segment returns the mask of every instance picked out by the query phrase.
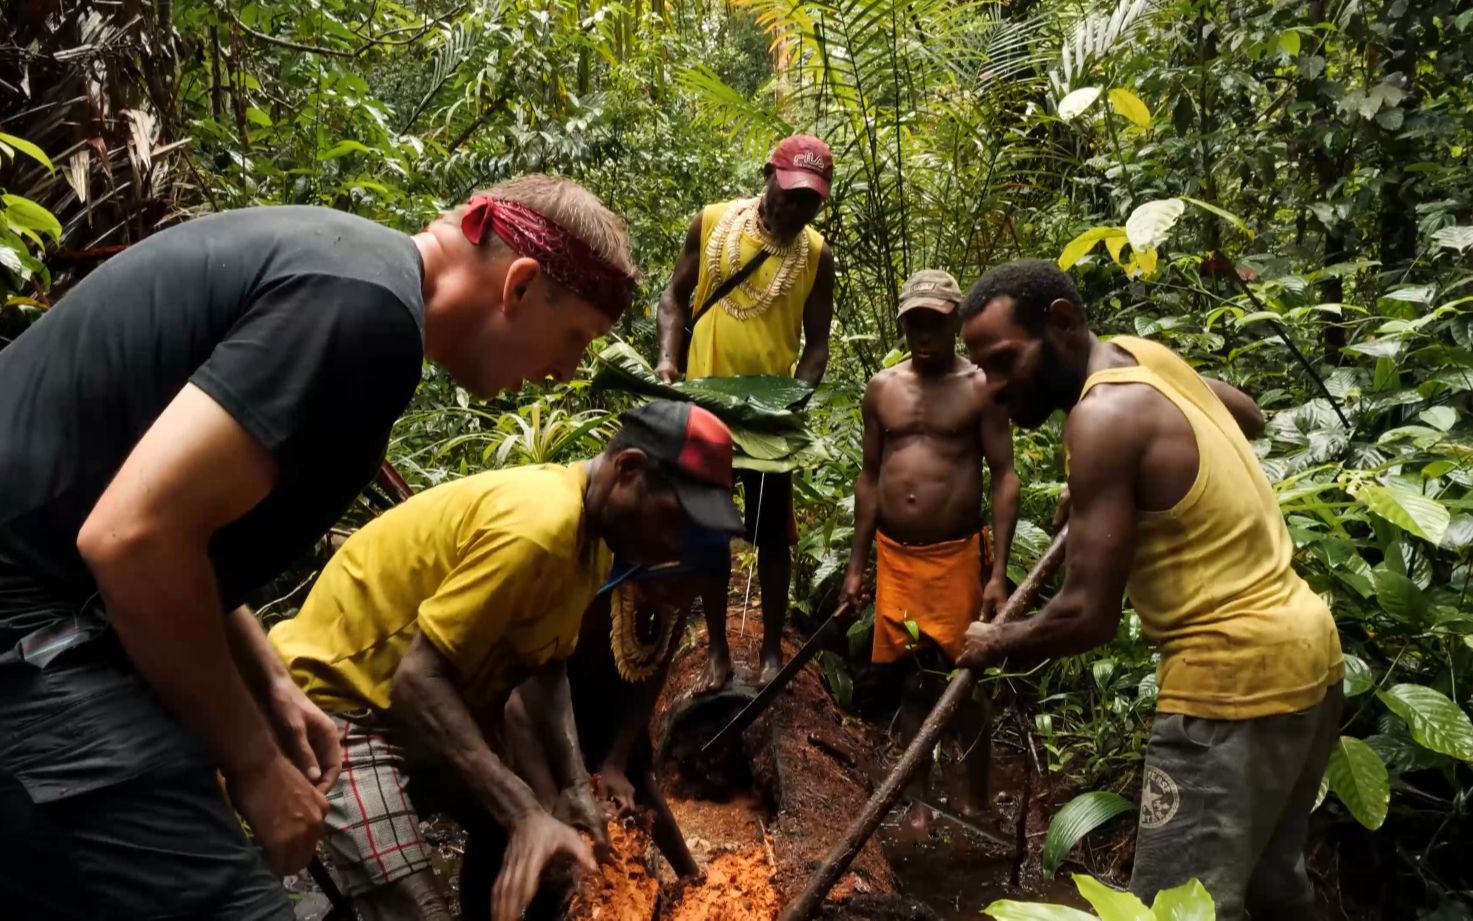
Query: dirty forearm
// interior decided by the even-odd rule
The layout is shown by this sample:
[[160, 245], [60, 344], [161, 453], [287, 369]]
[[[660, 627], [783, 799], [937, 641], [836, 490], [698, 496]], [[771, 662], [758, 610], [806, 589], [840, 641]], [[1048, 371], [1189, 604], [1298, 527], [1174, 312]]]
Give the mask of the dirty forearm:
[[439, 654], [422, 636], [417, 636], [396, 675], [391, 693], [392, 709], [405, 719], [434, 754], [450, 764], [467, 785], [473, 795], [503, 827], [509, 828], [530, 812], [541, 809], [532, 790], [493, 753], [471, 713], [438, 662]]
[[684, 342], [684, 327], [686, 320], [687, 308], [680, 303], [672, 286], [666, 289], [660, 298], [657, 317], [660, 363], [675, 364]]
[[1118, 603], [1112, 617], [1106, 611], [1091, 611], [1078, 592], [1070, 592], [1067, 586], [1035, 616], [1006, 624], [997, 625], [992, 635], [990, 660], [1011, 668], [1026, 668], [1044, 661], [1081, 654], [1107, 642], [1114, 637], [1120, 615]]
[[877, 530], [877, 477], [872, 471], [865, 469], [856, 482], [854, 504], [854, 534], [849, 565], [849, 573], [861, 573], [865, 569]]
[[528, 702], [534, 728], [543, 742], [554, 777], [562, 789], [586, 785], [590, 780], [578, 740], [565, 664], [560, 662], [558, 667], [531, 679], [523, 686], [532, 693]]
[[991, 491], [992, 513], [993, 562], [992, 579], [1005, 579], [1017, 522], [1020, 493], [1020, 483], [1015, 471], [1010, 467], [1005, 470], [993, 474]]
[[291, 675], [271, 644], [264, 629], [249, 606], [241, 605], [227, 614], [225, 620], [226, 635], [232, 651], [233, 659], [254, 696], [259, 700], [264, 700], [271, 686], [279, 682], [292, 682]]

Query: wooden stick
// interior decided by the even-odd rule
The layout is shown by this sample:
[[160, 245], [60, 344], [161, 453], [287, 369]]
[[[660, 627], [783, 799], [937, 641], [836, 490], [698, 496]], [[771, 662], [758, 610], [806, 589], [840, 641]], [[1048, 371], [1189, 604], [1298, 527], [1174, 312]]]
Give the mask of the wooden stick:
[[[930, 753], [938, 737], [971, 693], [978, 676], [969, 668], [957, 672], [899, 760], [846, 831], [843, 839], [833, 847], [798, 896], [783, 909], [777, 921], [807, 921], [889, 812], [912, 777]], [[999, 616], [998, 622], [1016, 621], [1036, 602], [1038, 594], [1063, 562], [1067, 525], [1060, 532], [1026, 579], [1013, 594]]]

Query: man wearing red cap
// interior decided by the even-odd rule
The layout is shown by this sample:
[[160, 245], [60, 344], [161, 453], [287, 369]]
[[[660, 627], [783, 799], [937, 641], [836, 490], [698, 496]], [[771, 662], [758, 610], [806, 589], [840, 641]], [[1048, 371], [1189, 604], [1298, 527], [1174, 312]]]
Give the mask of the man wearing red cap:
[[[303, 868], [314, 851], [341, 756], [334, 725], [293, 684], [243, 600], [308, 550], [368, 482], [429, 357], [469, 390], [486, 395], [547, 375], [570, 376], [589, 341], [608, 330], [632, 296], [633, 270], [624, 223], [576, 183], [531, 175], [503, 183], [411, 236], [341, 212], [307, 207], [255, 208], [209, 216], [160, 232], [100, 266], [0, 354], [0, 902], [15, 918], [292, 918], [278, 875]], [[231, 805], [245, 816], [261, 850], [247, 842]], [[219, 794], [217, 770], [224, 774], [231, 803]]]
[[[661, 299], [659, 311], [660, 355], [656, 374], [669, 383], [683, 373], [689, 378], [770, 375], [792, 376], [816, 386], [826, 370], [835, 270], [831, 250], [811, 224], [830, 193], [834, 162], [828, 145], [811, 135], [796, 135], [779, 142], [764, 168], [766, 187], [761, 196], [708, 206], [693, 220], [671, 282]], [[791, 574], [790, 546], [793, 540], [791, 474], [761, 474], [743, 470], [740, 475], [746, 510], [746, 538], [757, 547], [764, 634], [758, 685], [765, 685], [781, 668], [780, 636], [786, 613]], [[708, 666], [700, 690], [713, 693], [731, 681], [732, 668], [725, 627], [729, 567], [702, 592], [710, 643]]]
[[[657, 401], [622, 414], [621, 428], [603, 453], [587, 462], [493, 470], [422, 491], [353, 534], [328, 564], [296, 618], [273, 627], [269, 639], [311, 702], [334, 714], [345, 756], [343, 770], [328, 794], [327, 845], [347, 891], [364, 919], [448, 919], [418, 820], [432, 809], [452, 812], [469, 834], [463, 880], [486, 879], [486, 867], [502, 867], [494, 888], [465, 886], [461, 890], [462, 917], [479, 921], [515, 921], [533, 897], [547, 865], [561, 856], [591, 869], [594, 857], [574, 827], [606, 845], [607, 835], [574, 727], [565, 665], [577, 642], [582, 617], [610, 572], [613, 557], [640, 565], [674, 560], [689, 526], [726, 534], [740, 532], [741, 522], [730, 495], [732, 448], [729, 430], [714, 415], [689, 403]], [[548, 807], [509, 766], [504, 709], [517, 685], [524, 712], [560, 792]]]

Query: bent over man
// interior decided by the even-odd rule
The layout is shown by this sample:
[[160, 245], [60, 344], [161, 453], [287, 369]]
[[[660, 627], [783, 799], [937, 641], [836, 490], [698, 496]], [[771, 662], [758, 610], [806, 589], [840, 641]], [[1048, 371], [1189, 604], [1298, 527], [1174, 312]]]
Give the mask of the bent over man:
[[1264, 420], [1251, 398], [1223, 382], [1203, 378], [1168, 348], [1143, 339], [1121, 336], [1104, 343], [1092, 334], [1072, 280], [1051, 263], [1027, 261], [1009, 264], [984, 275], [963, 303], [963, 335], [969, 351], [1020, 426], [1038, 427], [1057, 409], [1067, 412], [1064, 430], [1071, 507], [1066, 579], [1059, 593], [1034, 617], [1009, 625], [973, 624], [961, 662], [970, 668], [1080, 654], [1116, 636], [1122, 591], [1128, 591], [1146, 636], [1161, 646], [1157, 711], [1146, 755], [1132, 889], [1149, 903], [1157, 891], [1198, 877], [1214, 897], [1220, 919], [1299, 919], [1309, 915], [1312, 893], [1303, 858], [1308, 819], [1337, 733], [1342, 701], [1343, 658], [1334, 620], [1325, 603], [1292, 568], [1292, 540], [1249, 439], [1262, 433]]
[[[469, 389], [487, 395], [546, 374], [570, 375], [589, 340], [606, 332], [633, 296], [633, 272], [624, 224], [584, 190], [565, 179], [526, 177], [501, 184], [412, 237], [330, 209], [298, 207], [248, 209], [206, 217], [160, 232], [100, 266], [0, 354], [0, 904], [20, 918], [291, 918], [291, 908], [275, 874], [302, 868], [321, 836], [325, 799], [341, 758], [332, 724], [292, 686], [243, 601], [320, 537], [369, 480], [383, 455], [391, 425], [412, 396], [427, 355]], [[217, 768], [265, 854], [253, 849], [214, 781]]]
[[[430, 850], [419, 831], [419, 817], [433, 810], [450, 812], [469, 833], [462, 879], [487, 878], [486, 866], [501, 866], [494, 889], [464, 885], [460, 894], [463, 918], [515, 921], [530, 902], [550, 861], [572, 861], [591, 868], [594, 858], [574, 826], [606, 843], [606, 832], [577, 740], [564, 665], [577, 643], [582, 616], [609, 572], [613, 554], [637, 564], [674, 559], [680, 536], [690, 524], [729, 534], [741, 530], [730, 492], [732, 448], [729, 431], [715, 416], [690, 404], [658, 401], [623, 414], [621, 429], [599, 457], [572, 465], [513, 468], [474, 475], [420, 493], [353, 534], [328, 564], [298, 616], [273, 628], [269, 638], [311, 701], [334, 715], [344, 751], [344, 768], [328, 796], [327, 847], [364, 919], [450, 917], [430, 869]], [[501, 718], [509, 696], [519, 684], [533, 731], [540, 740], [560, 796], [549, 810], [509, 767]]]

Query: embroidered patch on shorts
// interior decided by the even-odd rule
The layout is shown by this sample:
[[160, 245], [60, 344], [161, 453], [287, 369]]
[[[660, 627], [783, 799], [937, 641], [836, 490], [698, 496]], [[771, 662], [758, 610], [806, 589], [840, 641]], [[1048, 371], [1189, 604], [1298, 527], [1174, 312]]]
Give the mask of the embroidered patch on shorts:
[[1166, 772], [1155, 766], [1146, 766], [1141, 795], [1139, 826], [1144, 829], [1156, 829], [1164, 826], [1172, 820], [1179, 810], [1181, 798], [1177, 784]]

